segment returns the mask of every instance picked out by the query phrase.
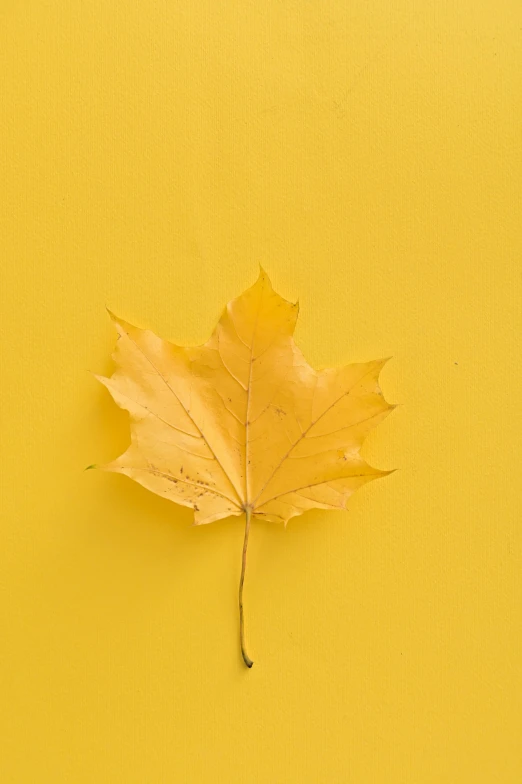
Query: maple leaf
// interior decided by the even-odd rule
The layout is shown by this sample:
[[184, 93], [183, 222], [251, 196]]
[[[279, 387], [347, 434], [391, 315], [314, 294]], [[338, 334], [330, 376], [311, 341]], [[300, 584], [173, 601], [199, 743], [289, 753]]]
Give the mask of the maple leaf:
[[131, 445], [121, 457], [101, 468], [126, 475], [160, 496], [194, 509], [194, 524], [206, 524], [230, 516], [246, 515], [239, 594], [241, 652], [248, 667], [252, 666], [244, 641], [243, 588], [250, 523], [254, 517], [282, 523], [312, 508], [342, 509], [353, 492], [369, 481], [390, 473], [369, 466], [359, 453], [366, 434], [395, 407], [385, 402], [377, 380], [386, 359], [317, 372], [307, 363], [293, 339], [299, 306], [283, 299], [273, 289], [264, 270], [251, 288], [227, 305], [209, 342], [197, 347], [179, 347], [110, 314], [119, 335], [113, 358], [117, 367], [111, 378], [96, 376], [107, 387], [117, 404], [130, 413]]

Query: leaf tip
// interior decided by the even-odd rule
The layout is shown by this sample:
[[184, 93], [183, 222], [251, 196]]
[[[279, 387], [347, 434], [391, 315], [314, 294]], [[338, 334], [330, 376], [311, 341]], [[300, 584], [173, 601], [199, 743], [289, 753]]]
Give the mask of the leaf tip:
[[97, 469], [98, 467], [98, 465], [96, 464], [91, 464], [84, 469], [85, 471], [93, 469]]
[[106, 305], [105, 306], [106, 310], [112, 322], [117, 323], [121, 322], [120, 321], [120, 320], [112, 310]]
[[380, 364], [381, 368], [385, 366], [393, 357], [391, 354], [390, 356], [387, 356], [382, 358], [377, 362]]
[[268, 284], [269, 287], [271, 287], [271, 282], [269, 277], [266, 271], [262, 265], [263, 264], [259, 263], [259, 271], [258, 280], [257, 282], [262, 284], [264, 283]]

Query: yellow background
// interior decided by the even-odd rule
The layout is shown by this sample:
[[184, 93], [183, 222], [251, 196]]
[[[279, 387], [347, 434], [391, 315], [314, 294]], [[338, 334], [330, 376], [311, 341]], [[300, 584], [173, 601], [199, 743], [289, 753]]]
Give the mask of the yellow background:
[[[443, 2], [320, 0], [117, 2], [113, 0], [2, 0], [0, 16], [2, 329], [0, 615], [1, 783], [126, 784], [201, 783], [514, 784], [522, 781], [520, 404], [522, 10], [519, 0]], [[251, 535], [245, 597], [252, 672], [242, 667], [237, 641], [237, 591], [244, 524], [236, 519], [192, 529], [190, 514], [121, 477], [82, 469], [120, 454], [129, 440], [127, 419], [87, 371], [107, 373], [115, 336], [104, 307], [178, 342], [197, 343], [207, 338], [224, 304], [254, 281], [261, 261], [279, 293], [302, 304], [296, 339], [310, 361], [318, 366], [393, 355], [381, 378], [387, 399], [405, 404], [371, 435], [364, 454], [376, 466], [401, 470], [358, 491], [346, 513], [312, 512], [282, 528], [256, 522]]]

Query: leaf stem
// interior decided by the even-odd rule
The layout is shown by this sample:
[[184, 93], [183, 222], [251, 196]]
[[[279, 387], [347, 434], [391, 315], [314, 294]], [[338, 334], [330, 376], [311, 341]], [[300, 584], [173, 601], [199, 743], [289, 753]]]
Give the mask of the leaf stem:
[[251, 669], [253, 662], [246, 652], [245, 643], [244, 623], [243, 602], [243, 590], [246, 562], [246, 558], [251, 518], [251, 507], [246, 505], [245, 512], [245, 532], [242, 556], [242, 566], [239, 587], [239, 603], [240, 625], [240, 637], [241, 651], [244, 662], [247, 667]]

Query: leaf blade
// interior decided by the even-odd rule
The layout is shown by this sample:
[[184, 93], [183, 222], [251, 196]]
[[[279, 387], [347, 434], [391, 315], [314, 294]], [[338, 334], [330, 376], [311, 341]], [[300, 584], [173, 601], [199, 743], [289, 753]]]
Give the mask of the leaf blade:
[[285, 521], [311, 508], [344, 508], [350, 495], [362, 484], [389, 473], [371, 468], [359, 454], [367, 433], [395, 408], [384, 400], [378, 377], [387, 359], [316, 372], [306, 361], [293, 339], [299, 306], [277, 295], [263, 269], [255, 284], [226, 306], [210, 339], [202, 346], [183, 349], [110, 314], [119, 334], [114, 357], [116, 369], [111, 378], [99, 377], [118, 405], [129, 412], [131, 423], [131, 445], [120, 458], [101, 468], [123, 473], [159, 495], [194, 509], [196, 523], [209, 522], [250, 509], [253, 516]]

